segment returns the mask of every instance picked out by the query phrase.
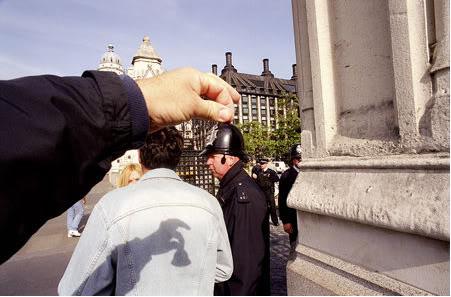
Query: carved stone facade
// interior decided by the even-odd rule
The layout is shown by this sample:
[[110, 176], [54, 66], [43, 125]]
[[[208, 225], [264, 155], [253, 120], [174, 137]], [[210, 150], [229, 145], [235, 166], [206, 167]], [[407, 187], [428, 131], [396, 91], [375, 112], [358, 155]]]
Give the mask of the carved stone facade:
[[152, 77], [160, 74], [164, 71], [161, 66], [162, 61], [161, 57], [157, 54], [155, 50], [151, 44], [149, 37], [145, 36], [142, 43], [136, 53], [132, 60], [132, 64], [127, 70], [127, 74], [135, 80], [139, 79]]
[[289, 196], [288, 204], [298, 212], [299, 235], [295, 258], [287, 266], [288, 290], [289, 295], [372, 295], [376, 294], [403, 295], [449, 295], [449, 81], [449, 0], [388, 0], [372, 1], [350, 0], [292, 0], [296, 51], [299, 76], [297, 82], [298, 97], [301, 101], [302, 144], [304, 155], [301, 172]]
[[110, 44], [108, 44], [107, 48], [107, 52], [105, 52], [102, 56], [98, 67], [97, 70], [102, 71], [107, 71], [114, 72], [119, 75], [120, 75], [124, 74], [124, 70], [120, 56], [116, 53], [114, 51], [114, 45]]

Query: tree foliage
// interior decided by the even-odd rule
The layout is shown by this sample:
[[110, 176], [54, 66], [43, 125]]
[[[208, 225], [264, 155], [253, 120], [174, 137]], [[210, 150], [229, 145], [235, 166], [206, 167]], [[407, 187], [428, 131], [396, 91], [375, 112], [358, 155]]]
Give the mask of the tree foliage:
[[[244, 138], [246, 151], [252, 158], [257, 159], [264, 156], [270, 157], [276, 160], [286, 160], [290, 147], [295, 143], [300, 142], [300, 124], [298, 99], [292, 94], [285, 94], [278, 98], [278, 108], [277, 112], [278, 120], [278, 127], [275, 129], [271, 129], [266, 126], [256, 121], [249, 122], [238, 125], [242, 132]], [[283, 112], [284, 107], [286, 112]]]

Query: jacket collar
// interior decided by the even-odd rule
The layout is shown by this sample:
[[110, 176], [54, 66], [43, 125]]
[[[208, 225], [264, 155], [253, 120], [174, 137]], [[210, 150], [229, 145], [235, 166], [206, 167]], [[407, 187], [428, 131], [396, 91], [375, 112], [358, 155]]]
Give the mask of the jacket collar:
[[150, 170], [141, 177], [140, 182], [148, 179], [159, 178], [169, 178], [179, 180], [181, 181], [180, 177], [174, 171], [170, 169], [162, 168], [155, 168], [157, 169], [152, 169]]
[[238, 175], [242, 170], [244, 165], [242, 161], [240, 160], [234, 164], [230, 169], [223, 177], [220, 182], [220, 187], [222, 188], [224, 187]]

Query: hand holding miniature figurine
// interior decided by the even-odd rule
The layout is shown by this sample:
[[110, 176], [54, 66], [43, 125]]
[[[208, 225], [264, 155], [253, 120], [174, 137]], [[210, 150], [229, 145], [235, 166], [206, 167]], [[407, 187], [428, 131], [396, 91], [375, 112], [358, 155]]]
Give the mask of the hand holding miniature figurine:
[[[215, 75], [210, 73], [203, 73], [197, 70], [190, 68], [183, 68], [172, 71], [170, 71], [156, 77], [137, 81], [145, 99], [149, 115], [151, 119], [150, 130], [155, 131], [165, 126], [175, 125], [193, 118], [197, 118], [222, 122], [231, 122], [234, 114], [233, 103], [237, 103], [240, 98], [239, 93], [222, 79]], [[203, 100], [201, 96], [206, 97], [211, 100]]]

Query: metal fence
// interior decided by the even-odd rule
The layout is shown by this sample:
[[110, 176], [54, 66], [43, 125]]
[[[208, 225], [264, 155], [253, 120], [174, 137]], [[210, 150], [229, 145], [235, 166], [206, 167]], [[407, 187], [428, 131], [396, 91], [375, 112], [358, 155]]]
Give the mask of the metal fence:
[[217, 186], [216, 186], [214, 178], [206, 164], [206, 157], [200, 157], [199, 154], [202, 150], [204, 148], [208, 132], [215, 123], [201, 120], [193, 120], [190, 122], [179, 126], [180, 131], [184, 137], [184, 147], [179, 165], [177, 167], [176, 171], [182, 180], [207, 191], [213, 195], [215, 195]]
[[213, 195], [215, 194], [215, 181], [206, 163], [206, 157], [199, 157], [198, 155], [201, 151], [187, 150], [182, 153], [181, 159], [177, 168], [177, 173], [184, 181], [201, 188], [207, 191]]

